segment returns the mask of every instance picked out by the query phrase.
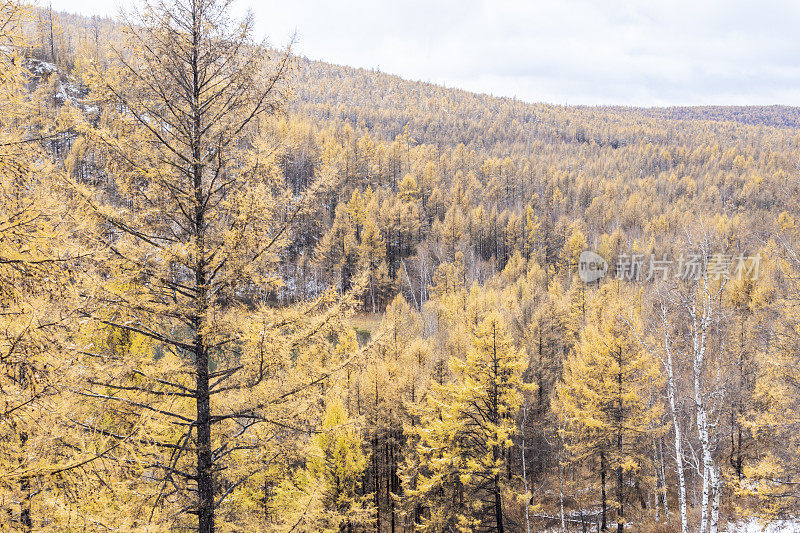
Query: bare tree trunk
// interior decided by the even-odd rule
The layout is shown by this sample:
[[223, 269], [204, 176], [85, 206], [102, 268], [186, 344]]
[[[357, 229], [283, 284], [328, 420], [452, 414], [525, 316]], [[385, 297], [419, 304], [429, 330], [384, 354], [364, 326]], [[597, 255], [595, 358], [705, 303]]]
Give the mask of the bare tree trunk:
[[208, 362], [207, 353], [204, 347], [201, 334], [196, 345], [197, 367], [197, 472], [198, 498], [198, 516], [200, 533], [212, 533], [214, 529], [214, 494], [211, 445], [211, 427]]
[[700, 308], [698, 312], [696, 300], [687, 307], [691, 321], [692, 331], [693, 362], [692, 366], [693, 374], [696, 425], [701, 448], [703, 468], [703, 492], [701, 506], [701, 533], [717, 533], [718, 523], [719, 480], [713, 455], [703, 383], [703, 373], [706, 352], [708, 329], [713, 313], [713, 302], [717, 297], [710, 294], [707, 277], [704, 276], [702, 290], [699, 296]]
[[[624, 512], [623, 489], [623, 470], [621, 465], [619, 465], [616, 472], [617, 478], [617, 494], [618, 500], [617, 527], [617, 533], [623, 533], [624, 529]], [[622, 438], [621, 433], [618, 437], [619, 446], [621, 447]]]
[[606, 465], [605, 456], [602, 451], [600, 455], [601, 463], [601, 489], [602, 511], [602, 524], [601, 528], [604, 532], [607, 528], [607, 511], [606, 488]]
[[[667, 319], [667, 305], [663, 300], [660, 306], [660, 317], [662, 330], [663, 354], [656, 352], [663, 365], [667, 375], [667, 392], [670, 414], [673, 424], [675, 461], [678, 480], [678, 488], [679, 508], [681, 519], [681, 533], [688, 533], [687, 493], [684, 469], [683, 438], [677, 408], [677, 389], [670, 330]], [[666, 509], [666, 487], [664, 498]], [[640, 343], [646, 344], [641, 338]]]
[[709, 511], [710, 485], [710, 476], [713, 469], [713, 461], [711, 454], [706, 412], [702, 387], [702, 374], [705, 350], [705, 322], [704, 317], [698, 321], [695, 308], [691, 308], [691, 316], [694, 326], [694, 354], [692, 367], [693, 371], [694, 395], [696, 419], [696, 426], [701, 447], [703, 468], [702, 475], [702, 483], [703, 489], [701, 505], [701, 514], [700, 533], [708, 532]]
[[55, 54], [54, 31], [54, 24], [52, 6], [52, 2], [49, 5], [49, 38], [50, 58], [51, 62], [55, 63]]
[[710, 503], [711, 508], [710, 515], [709, 533], [717, 533], [719, 528], [719, 517], [720, 495], [721, 490], [718, 470], [715, 464], [712, 471], [711, 470], [710, 482], [712, 489], [712, 497]]
[[500, 484], [500, 477], [497, 473], [494, 480], [495, 504], [495, 514], [497, 533], [504, 533], [502, 506]]
[[[524, 489], [526, 494], [525, 499], [525, 508], [526, 532], [530, 533], [530, 527], [529, 510], [531, 495], [530, 497], [527, 477], [525, 436], [526, 432], [527, 415], [529, 406], [526, 399], [523, 409], [523, 414], [521, 432], [521, 452], [522, 474]], [[561, 484], [562, 520], [562, 533], [563, 531], [563, 478], [561, 478]]]
[[[667, 379], [667, 393], [670, 416], [673, 422], [676, 471], [678, 479], [678, 489], [679, 509], [681, 517], [681, 533], [688, 533], [687, 490], [684, 468], [683, 439], [677, 407], [677, 388], [672, 349], [672, 338], [667, 317], [668, 309], [666, 301], [662, 299], [660, 306], [661, 338], [662, 348], [654, 348], [634, 329], [633, 331], [641, 345], [659, 358], [665, 370]], [[663, 449], [662, 451], [661, 462], [664, 508], [669, 522], [669, 512], [667, 502], [666, 478], [663, 469]]]
[[695, 351], [693, 361], [693, 374], [696, 426], [701, 448], [703, 469], [702, 474], [702, 482], [703, 490], [701, 504], [701, 514], [700, 533], [708, 532], [709, 512], [709, 501], [711, 494], [710, 478], [713, 467], [713, 459], [711, 455], [710, 442], [708, 431], [707, 416], [702, 388], [702, 372], [705, 347], [705, 332], [703, 319], [699, 323], [693, 308], [692, 315], [693, 322], [701, 328], [703, 332], [696, 332], [694, 343]]
[[[653, 450], [654, 485], [653, 487], [654, 505], [655, 522], [660, 522], [660, 500], [659, 502], [660, 479], [658, 467], [658, 453], [655, 436], [652, 440]], [[648, 509], [651, 505], [651, 499], [648, 493]]]
[[659, 444], [660, 475], [661, 481], [661, 495], [663, 499], [663, 505], [668, 525], [671, 521], [668, 501], [668, 490], [666, 482], [665, 465], [663, 447], [663, 438], [659, 438], [658, 442]]
[[196, 264], [195, 281], [197, 316], [194, 321], [194, 337], [196, 380], [197, 446], [198, 519], [200, 533], [210, 533], [214, 531], [214, 503], [213, 464], [211, 444], [211, 418], [209, 362], [203, 331], [205, 326], [204, 319], [207, 311], [206, 280], [204, 260], [205, 250], [203, 231], [204, 217], [202, 208], [201, 171], [198, 167], [195, 171], [195, 185], [197, 200], [195, 220], [196, 228], [196, 242], [198, 258]]
[[622, 372], [622, 348], [620, 345], [617, 356], [619, 368], [617, 376], [618, 392], [618, 404], [617, 421], [618, 425], [617, 434], [617, 460], [619, 463], [617, 466], [617, 500], [618, 498], [617, 529], [618, 533], [623, 533], [624, 527], [624, 508], [623, 475], [622, 461], [623, 453], [623, 441], [622, 424], [623, 416], [622, 383], [623, 379]]
[[560, 509], [561, 531], [563, 533], [565, 533], [566, 529], [565, 524], [564, 499], [563, 480], [563, 465], [560, 464], [559, 467], [560, 494]]
[[[20, 522], [24, 531], [28, 532], [33, 530], [33, 523], [31, 507], [31, 499], [30, 480], [26, 475], [20, 482], [21, 495], [20, 510]], [[29, 437], [27, 432], [22, 432], [20, 435], [20, 448], [22, 452], [19, 457], [25, 457], [26, 453], [27, 443]]]
[[192, 13], [193, 26], [192, 31], [193, 46], [191, 59], [192, 89], [192, 152], [193, 160], [191, 173], [194, 181], [194, 198], [195, 270], [196, 317], [194, 319], [194, 338], [196, 377], [197, 447], [198, 525], [200, 533], [212, 533], [214, 529], [214, 506], [213, 461], [212, 454], [209, 360], [204, 336], [205, 322], [208, 306], [207, 297], [205, 229], [205, 199], [203, 187], [203, 171], [201, 147], [202, 110], [200, 108], [200, 97], [199, 44], [201, 29], [200, 15], [195, 8]]
[[676, 389], [675, 378], [672, 363], [671, 352], [668, 352], [668, 363], [667, 367], [668, 379], [668, 393], [671, 416], [673, 421], [675, 460], [679, 486], [678, 488], [679, 504], [681, 519], [681, 533], [688, 533], [687, 497], [686, 492], [686, 485], [683, 460], [683, 448], [682, 433], [676, 407]]

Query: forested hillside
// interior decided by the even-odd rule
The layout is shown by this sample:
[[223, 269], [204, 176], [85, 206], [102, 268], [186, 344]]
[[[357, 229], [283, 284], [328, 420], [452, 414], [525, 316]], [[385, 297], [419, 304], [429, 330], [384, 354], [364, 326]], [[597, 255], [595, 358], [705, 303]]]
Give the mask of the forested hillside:
[[[251, 19], [232, 20], [227, 1], [179, 0], [153, 4], [128, 20], [85, 18], [0, 0], [0, 390], [0, 525], [27, 531], [272, 531], [399, 532], [670, 531], [716, 533], [747, 519], [790, 520], [797, 517], [800, 476], [800, 235], [799, 218], [800, 109], [786, 106], [670, 108], [570, 107], [530, 103], [416, 82], [383, 73], [311, 61], [254, 41]], [[587, 257], [607, 260], [605, 275], [587, 278]]]

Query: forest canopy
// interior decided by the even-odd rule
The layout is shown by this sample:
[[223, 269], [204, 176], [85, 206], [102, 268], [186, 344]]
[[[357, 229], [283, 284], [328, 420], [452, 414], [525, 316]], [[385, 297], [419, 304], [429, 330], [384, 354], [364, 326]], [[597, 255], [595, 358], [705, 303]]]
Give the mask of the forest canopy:
[[[0, 0], [0, 508], [0, 527], [28, 531], [523, 532], [597, 530], [718, 533], [745, 520], [790, 521], [800, 510], [800, 214], [799, 210], [800, 110], [786, 106], [658, 108], [555, 106], [490, 96], [301, 58], [256, 38], [252, 16], [235, 17], [227, 0], [147, 1], [121, 19], [87, 18]], [[590, 260], [600, 274], [586, 278]]]

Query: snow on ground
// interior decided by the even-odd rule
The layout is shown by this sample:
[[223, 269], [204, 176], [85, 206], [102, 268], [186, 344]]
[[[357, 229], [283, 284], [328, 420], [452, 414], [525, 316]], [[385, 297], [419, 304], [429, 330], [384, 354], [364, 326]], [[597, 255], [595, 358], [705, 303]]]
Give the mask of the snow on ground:
[[81, 87], [79, 83], [74, 79], [61, 73], [56, 65], [45, 61], [31, 58], [26, 60], [25, 66], [33, 76], [33, 89], [43, 80], [55, 74], [58, 85], [56, 92], [53, 96], [57, 102], [63, 104], [69, 102], [84, 109], [88, 114], [97, 113], [96, 108], [87, 108], [81, 103], [81, 99], [86, 96], [85, 88]]
[[773, 522], [764, 526], [756, 519], [750, 519], [745, 521], [740, 521], [729, 525], [724, 531], [726, 533], [800, 533], [800, 520], [796, 519], [788, 520], [781, 520]]
[[27, 62], [28, 68], [32, 74], [38, 76], [42, 76], [51, 74], [57, 71], [58, 69], [54, 64], [47, 62], [39, 60], [32, 59]]

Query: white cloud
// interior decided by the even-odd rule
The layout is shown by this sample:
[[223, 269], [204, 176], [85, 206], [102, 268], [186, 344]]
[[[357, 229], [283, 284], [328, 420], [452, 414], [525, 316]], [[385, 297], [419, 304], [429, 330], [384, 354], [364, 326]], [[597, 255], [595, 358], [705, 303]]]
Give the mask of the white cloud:
[[[268, 34], [273, 45], [284, 43], [295, 29], [298, 34], [297, 52], [312, 58], [360, 67], [376, 67], [402, 76], [532, 101], [577, 104], [670, 105], [693, 104], [759, 104], [776, 103], [800, 105], [800, 33], [796, 26], [800, 16], [800, 3], [791, 1], [700, 0], [599, 2], [587, 0], [522, 1], [518, 0], [410, 0], [405, 2], [374, 0], [323, 2], [308, 0], [268, 0], [252, 4], [260, 33]], [[114, 13], [108, 3], [95, 0], [54, 0], [54, 8], [72, 11]], [[239, 8], [246, 7], [248, 0], [239, 0]]]

